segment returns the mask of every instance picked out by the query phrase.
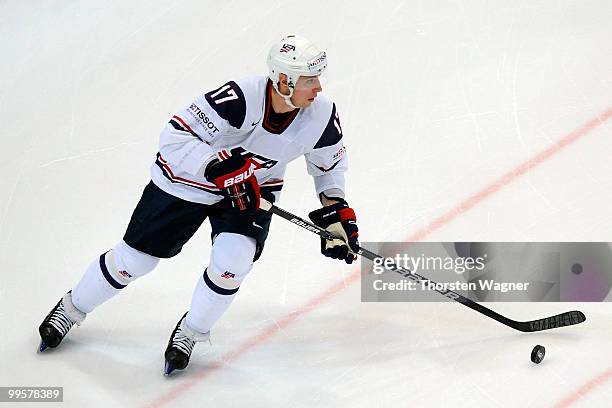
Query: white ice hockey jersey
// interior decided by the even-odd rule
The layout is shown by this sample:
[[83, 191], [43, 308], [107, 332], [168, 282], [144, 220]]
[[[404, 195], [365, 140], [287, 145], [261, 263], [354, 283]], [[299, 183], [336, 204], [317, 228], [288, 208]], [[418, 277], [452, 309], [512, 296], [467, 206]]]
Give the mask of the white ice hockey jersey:
[[340, 192], [334, 196], [344, 195], [344, 173], [347, 169], [347, 157], [342, 138], [342, 131], [335, 104], [320, 93], [309, 107], [296, 110], [286, 116], [282, 123], [272, 122], [271, 92], [275, 92], [267, 77], [259, 76], [236, 81], [230, 81], [218, 88], [199, 97], [190, 105], [174, 115], [161, 133], [157, 158], [151, 169], [152, 180], [160, 188], [170, 194], [188, 201], [212, 205], [222, 199], [221, 193], [203, 174], [207, 164], [215, 158], [225, 159], [230, 155], [240, 154], [252, 160], [256, 166], [255, 175], [263, 192], [271, 192], [278, 201], [287, 164], [301, 156], [305, 157], [308, 172], [314, 180], [316, 194], [327, 191]]

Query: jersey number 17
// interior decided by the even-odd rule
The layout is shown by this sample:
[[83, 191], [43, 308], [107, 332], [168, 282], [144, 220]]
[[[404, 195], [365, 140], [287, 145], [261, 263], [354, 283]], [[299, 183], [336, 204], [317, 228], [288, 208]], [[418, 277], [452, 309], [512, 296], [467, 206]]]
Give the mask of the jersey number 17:
[[[230, 84], [225, 84], [215, 92], [209, 95], [210, 97], [217, 105], [227, 101], [234, 100], [238, 99], [238, 96], [234, 90], [232, 89]], [[222, 96], [218, 99], [216, 98]]]

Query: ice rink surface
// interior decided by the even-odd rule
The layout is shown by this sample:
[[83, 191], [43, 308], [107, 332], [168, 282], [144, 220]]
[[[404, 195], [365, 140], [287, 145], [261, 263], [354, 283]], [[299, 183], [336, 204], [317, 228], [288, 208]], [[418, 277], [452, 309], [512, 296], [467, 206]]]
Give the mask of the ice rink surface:
[[[262, 407], [602, 407], [612, 406], [612, 306], [608, 303], [572, 304], [559, 303], [487, 304], [514, 319], [528, 320], [578, 308], [588, 316], [584, 325], [523, 335], [454, 303], [361, 304], [357, 269], [321, 257], [318, 238], [280, 219], [274, 221], [264, 254], [242, 287], [235, 303], [213, 330], [212, 345], [197, 344], [189, 369], [169, 379], [162, 376], [163, 352], [172, 329], [189, 304], [193, 287], [208, 263], [210, 226], [203, 227], [177, 258], [162, 262], [156, 270], [95, 311], [52, 352], [37, 355], [37, 325], [60, 297], [77, 282], [88, 264], [120, 239], [148, 178], [159, 133], [171, 114], [200, 94], [236, 77], [266, 73], [265, 58], [271, 44], [292, 31], [313, 39], [329, 53], [329, 73], [325, 91], [337, 103], [350, 159], [347, 199], [356, 210], [363, 241], [612, 241], [612, 51], [612, 3], [608, 1], [339, 1], [283, 2], [139, 0], [25, 2], [10, 0], [0, 2], [0, 107], [2, 160], [0, 164], [0, 306], [0, 386], [63, 386], [65, 407], [160, 407], [179, 406]], [[302, 160], [289, 167], [280, 205], [303, 216], [319, 205]], [[533, 365], [528, 356], [536, 343], [548, 348], [543, 364]]]

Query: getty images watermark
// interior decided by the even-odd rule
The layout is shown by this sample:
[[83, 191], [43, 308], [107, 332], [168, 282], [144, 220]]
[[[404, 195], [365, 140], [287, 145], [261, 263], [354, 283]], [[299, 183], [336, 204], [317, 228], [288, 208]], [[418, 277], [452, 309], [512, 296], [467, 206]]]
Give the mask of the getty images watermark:
[[383, 256], [372, 261], [362, 259], [362, 301], [368, 302], [393, 301], [438, 301], [456, 298], [456, 293], [478, 302], [495, 301], [600, 301], [608, 300], [612, 286], [612, 246], [608, 243], [513, 243], [451, 242], [429, 243], [363, 243], [364, 248]]
[[[393, 257], [378, 258], [373, 261], [372, 273], [379, 275], [386, 271], [392, 271], [400, 268], [405, 270], [404, 277], [409, 279], [403, 279], [398, 282], [386, 282], [382, 279], [376, 279], [373, 283], [373, 288], [378, 291], [387, 290], [406, 290], [411, 291], [415, 290], [454, 291], [474, 291], [478, 290], [497, 291], [504, 293], [517, 290], [522, 291], [527, 290], [530, 282], [499, 282], [494, 279], [482, 279], [475, 282], [468, 282], [457, 280], [453, 282], [435, 282], [428, 279], [421, 279], [420, 271], [429, 272], [453, 272], [459, 275], [469, 272], [482, 272], [486, 266], [487, 253], [480, 257], [425, 256], [425, 254], [416, 257], [405, 254], [397, 254]], [[414, 276], [418, 279], [411, 280]]]

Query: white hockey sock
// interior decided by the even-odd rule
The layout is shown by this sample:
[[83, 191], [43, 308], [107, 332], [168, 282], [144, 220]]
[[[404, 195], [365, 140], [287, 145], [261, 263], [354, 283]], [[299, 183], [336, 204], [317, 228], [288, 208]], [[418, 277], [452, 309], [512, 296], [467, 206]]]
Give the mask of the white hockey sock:
[[159, 258], [154, 257], [130, 247], [124, 241], [120, 241], [112, 250], [102, 255], [90, 265], [85, 274], [72, 292], [72, 301], [76, 308], [85, 313], [90, 313], [95, 308], [108, 300], [117, 294], [131, 282], [153, 270], [159, 262]]
[[187, 326], [202, 333], [208, 332], [214, 324], [227, 310], [234, 299], [242, 281], [253, 267], [253, 259], [256, 249], [256, 239], [233, 233], [221, 233], [216, 238], [213, 245], [209, 267], [199, 279], [193, 294], [191, 306], [186, 318]]
[[229, 295], [222, 295], [215, 292], [208, 287], [201, 276], [196, 286], [192, 299], [191, 306], [186, 318], [188, 326], [201, 333], [209, 332], [214, 323], [222, 316], [229, 307], [236, 295], [236, 293]]
[[[85, 313], [90, 313], [95, 308], [108, 300], [120, 292], [121, 290], [112, 286], [104, 276], [100, 264], [100, 258], [92, 262], [84, 275], [72, 291], [72, 302], [76, 308]], [[102, 254], [102, 259], [105, 257]]]

